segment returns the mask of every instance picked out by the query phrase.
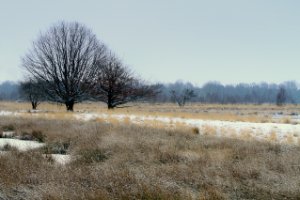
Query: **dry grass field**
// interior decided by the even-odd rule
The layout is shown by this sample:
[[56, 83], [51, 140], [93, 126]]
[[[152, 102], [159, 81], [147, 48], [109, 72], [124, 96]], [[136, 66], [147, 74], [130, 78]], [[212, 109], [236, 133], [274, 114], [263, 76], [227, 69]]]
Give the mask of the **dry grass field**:
[[[198, 119], [211, 120], [238, 121], [263, 123], [268, 122], [291, 123], [290, 116], [300, 114], [300, 105], [294, 105], [290, 104], [285, 106], [279, 107], [275, 105], [267, 104], [258, 105], [250, 104], [202, 104], [198, 103], [188, 104], [184, 107], [180, 107], [175, 104], [167, 103], [144, 103], [128, 104], [122, 108], [112, 110], [108, 110], [105, 104], [97, 102], [86, 102], [75, 105], [75, 112], [90, 112], [114, 114], [129, 114], [159, 116], [174, 117]], [[0, 110], [11, 111], [19, 111], [21, 110], [26, 111], [30, 110], [31, 106], [29, 103], [25, 102], [18, 103], [14, 102], [0, 102]], [[49, 103], [41, 103], [38, 107], [38, 109], [46, 112], [65, 113], [65, 106], [61, 104]], [[286, 117], [277, 121], [272, 118], [272, 116], [279, 113]]]
[[[215, 130], [211, 127], [206, 127], [205, 134], [200, 134], [198, 129], [185, 126], [170, 128], [161, 124], [154, 126], [135, 125], [126, 120], [122, 123], [108, 123], [97, 119], [86, 121], [73, 119], [70, 115], [64, 111], [64, 107], [53, 104], [41, 104], [39, 108], [45, 112], [52, 113], [51, 117], [22, 116], [0, 116], [0, 131], [12, 130], [16, 136], [32, 135], [36, 140], [45, 143], [43, 147], [27, 151], [20, 151], [13, 147], [3, 147], [0, 156], [0, 199], [85, 199], [89, 200], [104, 199], [239, 199], [300, 199], [300, 146], [279, 144], [254, 140], [241, 140], [223, 137], [215, 137]], [[135, 106], [111, 111], [107, 111], [103, 105], [93, 104], [80, 104], [75, 107], [76, 112], [97, 112], [130, 113], [148, 115], [167, 115], [208, 119], [235, 120], [258, 120], [262, 119], [271, 120], [272, 113], [281, 112], [287, 115], [293, 112], [299, 112], [300, 106], [289, 106], [281, 108], [269, 105], [190, 105], [183, 108], [179, 108], [171, 104], [151, 105], [140, 104]], [[29, 104], [1, 102], [0, 110], [14, 111], [30, 109]], [[58, 164], [50, 154], [59, 154], [72, 156], [70, 162], [63, 164]]]

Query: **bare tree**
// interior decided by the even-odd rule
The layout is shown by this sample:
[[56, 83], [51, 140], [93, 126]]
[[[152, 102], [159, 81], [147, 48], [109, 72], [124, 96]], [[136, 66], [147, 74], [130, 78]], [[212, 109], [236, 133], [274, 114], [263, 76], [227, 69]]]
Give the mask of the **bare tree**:
[[62, 22], [53, 26], [45, 33], [41, 35], [37, 41], [33, 43], [33, 48], [23, 59], [22, 65], [29, 73], [32, 79], [40, 79], [45, 82], [45, 92], [49, 100], [56, 102], [65, 104], [68, 111], [73, 111], [74, 104], [82, 101], [88, 98], [89, 91], [89, 84], [95, 73], [95, 64], [100, 62], [105, 59], [106, 47], [98, 41], [96, 37], [91, 30], [76, 22], [68, 23]]
[[194, 92], [194, 90], [186, 88], [185, 90], [184, 88], [184, 90], [180, 92], [175, 90], [171, 90], [170, 93], [171, 93], [171, 97], [173, 100], [174, 101], [181, 107], [183, 107], [186, 103], [188, 101], [194, 97], [196, 96]]
[[280, 87], [276, 97], [276, 102], [277, 106], [281, 106], [285, 103], [287, 98], [286, 91], [284, 87]]
[[43, 82], [41, 81], [26, 80], [28, 81], [21, 82], [20, 87], [21, 93], [23, 97], [31, 102], [32, 109], [36, 111], [37, 107], [44, 98], [43, 87]]
[[112, 109], [126, 103], [142, 99], [148, 97], [155, 96], [158, 91], [158, 87], [155, 85], [150, 86], [143, 83], [144, 82], [135, 77], [133, 73], [126, 67], [114, 56], [110, 56], [105, 64], [98, 64], [98, 74], [95, 80], [94, 94], [97, 99], [107, 104], [108, 109]]

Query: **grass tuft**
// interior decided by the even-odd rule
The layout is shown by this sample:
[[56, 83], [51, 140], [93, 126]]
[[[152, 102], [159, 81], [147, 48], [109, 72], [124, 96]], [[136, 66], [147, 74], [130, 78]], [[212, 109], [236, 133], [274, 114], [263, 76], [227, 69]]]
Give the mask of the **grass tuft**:
[[37, 130], [33, 130], [32, 133], [33, 138], [37, 140], [39, 142], [45, 142], [46, 137], [43, 133], [42, 131]]
[[15, 131], [15, 126], [13, 124], [10, 124], [2, 126], [2, 130], [5, 131]]
[[83, 149], [79, 152], [78, 156], [79, 156], [76, 161], [76, 163], [81, 164], [89, 164], [94, 163], [103, 162], [108, 159], [108, 154], [104, 150], [97, 148], [95, 149]]
[[192, 127], [192, 133], [197, 135], [198, 133], [199, 135], [200, 131], [198, 127], [194, 127], [193, 129]]

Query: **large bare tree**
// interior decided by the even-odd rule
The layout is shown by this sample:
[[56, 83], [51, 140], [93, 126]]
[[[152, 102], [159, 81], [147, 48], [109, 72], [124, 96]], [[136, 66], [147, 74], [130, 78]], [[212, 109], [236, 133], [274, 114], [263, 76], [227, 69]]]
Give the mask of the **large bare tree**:
[[95, 80], [94, 95], [98, 100], [103, 102], [107, 104], [108, 109], [112, 109], [126, 103], [142, 99], [147, 97], [151, 97], [155, 95], [158, 91], [158, 87], [156, 85], [152, 85], [152, 86], [144, 84], [144, 82], [139, 79], [135, 77], [134, 73], [128, 68], [122, 64], [120, 60], [115, 57], [114, 55], [110, 55], [105, 63], [98, 64], [98, 74]]
[[88, 98], [90, 83], [95, 73], [95, 64], [100, 63], [105, 60], [106, 52], [106, 48], [104, 44], [100, 43], [90, 29], [81, 24], [74, 22], [70, 23], [62, 22], [51, 27], [48, 31], [41, 35], [37, 41], [33, 43], [33, 47], [26, 56], [22, 59], [22, 66], [29, 72], [31, 79], [39, 79], [45, 82], [45, 91], [49, 100], [65, 104], [68, 111], [73, 111], [74, 104], [82, 101]]

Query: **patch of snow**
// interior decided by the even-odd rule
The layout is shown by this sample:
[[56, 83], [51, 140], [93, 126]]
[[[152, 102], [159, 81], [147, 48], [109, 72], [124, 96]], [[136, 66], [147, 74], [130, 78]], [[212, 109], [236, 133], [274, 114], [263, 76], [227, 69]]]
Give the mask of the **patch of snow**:
[[0, 116], [11, 116], [15, 114], [14, 112], [8, 111], [0, 111]]
[[2, 136], [3, 137], [10, 138], [14, 136], [15, 132], [13, 131], [3, 131]]
[[290, 115], [274, 113], [276, 114], [272, 115], [272, 119], [276, 119], [278, 120], [287, 118], [288, 119], [296, 120], [299, 121], [300, 119], [300, 115], [296, 114]]
[[53, 154], [51, 154], [51, 156], [56, 163], [63, 165], [70, 163], [71, 160], [71, 156], [69, 155]]
[[4, 138], [0, 138], [0, 148], [2, 148], [6, 145], [9, 145], [16, 148], [21, 151], [25, 151], [42, 147], [46, 144], [35, 142], [37, 141], [29, 141], [14, 139]]
[[46, 111], [41, 110], [34, 110], [32, 109], [27, 112], [32, 113], [42, 113]]

